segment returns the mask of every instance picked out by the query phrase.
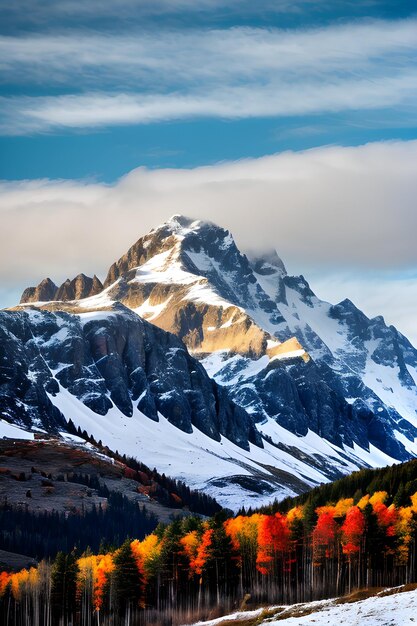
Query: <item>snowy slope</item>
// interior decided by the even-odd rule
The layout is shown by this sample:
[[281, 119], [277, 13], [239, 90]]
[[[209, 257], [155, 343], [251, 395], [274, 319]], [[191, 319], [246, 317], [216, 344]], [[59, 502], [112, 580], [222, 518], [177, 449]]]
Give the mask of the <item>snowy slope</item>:
[[[138, 242], [117, 264], [117, 276], [124, 272], [129, 288], [127, 297], [117, 289], [109, 289], [115, 299], [121, 298], [128, 306], [136, 285], [135, 298], [146, 289], [147, 298], [136, 310], [148, 320], [180, 335], [195, 354], [228, 350], [246, 353], [246, 328], [251, 324], [264, 333], [258, 351], [254, 350], [254, 341], [245, 356], [255, 351], [257, 357], [273, 355], [271, 335], [279, 345], [295, 335], [300, 345], [277, 356], [284, 361], [310, 355], [317, 364], [330, 367], [334, 374], [333, 378], [327, 375], [326, 383], [334, 388], [339, 387], [348, 402], [365, 406], [387, 424], [400, 433], [399, 440], [407, 439], [406, 449], [415, 452], [414, 439], [417, 434], [417, 351], [392, 327], [386, 327], [383, 318], [369, 319], [348, 300], [334, 306], [317, 298], [303, 277], [291, 277], [287, 275], [284, 264], [274, 252], [250, 261], [238, 249], [230, 233], [212, 224], [176, 216]], [[175, 309], [177, 319], [180, 315], [186, 323], [177, 324], [166, 313], [167, 308]], [[200, 316], [198, 328], [190, 327], [190, 319]], [[133, 267], [135, 257], [142, 261], [138, 268]], [[200, 307], [190, 309], [188, 302], [193, 302]], [[111, 270], [105, 284], [111, 286]], [[234, 340], [233, 333], [240, 336], [240, 344]], [[160, 302], [155, 300], [163, 294], [167, 296]], [[223, 384], [223, 376], [216, 379]]]
[[8, 422], [0, 418], [0, 438], [15, 439], [22, 439], [33, 440], [34, 434], [22, 428]]
[[[272, 616], [255, 623], [285, 626], [296, 626], [314, 624], [314, 626], [333, 626], [337, 624], [355, 626], [366, 624], [366, 626], [410, 626], [416, 623], [417, 601], [417, 591], [403, 591], [399, 588], [385, 591], [361, 601], [346, 603], [340, 603], [336, 600], [326, 600], [294, 605], [289, 605], [285, 607], [271, 607], [267, 610]], [[243, 623], [252, 618], [261, 618], [264, 608], [251, 611], [233, 613], [223, 617], [203, 622], [198, 622], [193, 626], [216, 626], [226, 622]]]
[[[158, 471], [182, 480], [192, 488], [200, 489], [216, 498], [222, 505], [236, 511], [242, 506], [257, 506], [298, 493], [301, 489], [328, 481], [327, 469], [330, 467], [341, 473], [349, 473], [365, 463], [375, 467], [392, 463], [392, 459], [372, 447], [369, 453], [359, 448], [351, 451], [352, 460], [345, 459], [338, 449], [311, 432], [301, 438], [287, 432], [272, 420], [262, 426], [262, 432], [279, 441], [285, 440], [289, 446], [296, 446], [304, 455], [304, 460], [298, 459], [291, 454], [265, 441], [263, 449], [251, 444], [248, 450], [244, 450], [223, 436], [220, 441], [215, 441], [194, 427], [192, 433], [185, 433], [173, 425], [159, 413], [159, 422], [152, 421], [135, 408], [131, 417], [126, 417], [115, 407], [100, 417], [60, 385], [59, 393], [50, 397], [51, 402], [65, 415], [71, 416], [76, 424], [112, 449], [138, 458], [149, 467], [155, 467]], [[314, 458], [317, 467], [311, 466]]]
[[[66, 324], [33, 339], [42, 354], [28, 375], [37, 380], [52, 375], [52, 391], [41, 405], [52, 407], [110, 446], [142, 457], [145, 463], [210, 491], [232, 508], [244, 498], [254, 498], [260, 503], [349, 472], [363, 465], [378, 466], [417, 455], [417, 351], [395, 328], [386, 326], [382, 317], [370, 320], [347, 299], [335, 306], [317, 299], [303, 277], [290, 277], [275, 251], [251, 260], [241, 253], [229, 232], [211, 223], [176, 216], [138, 240], [109, 270], [102, 292], [78, 300], [29, 304], [45, 311], [66, 311]], [[121, 303], [138, 317], [178, 337], [219, 386], [212, 398], [211, 383], [202, 382], [200, 368], [189, 361], [184, 371], [184, 349], [166, 348], [162, 336], [152, 335], [149, 343], [162, 341], [157, 357], [163, 365], [165, 350], [170, 369], [169, 382], [153, 397], [153, 389], [164, 377], [162, 365], [149, 373], [145, 390], [132, 363], [137, 348], [124, 349], [125, 322], [116, 315]], [[82, 376], [77, 373], [77, 359], [72, 357], [62, 366], [58, 353], [83, 339], [74, 330], [73, 317], [91, 338], [93, 355], [83, 365]], [[216, 416], [217, 394], [232, 401], [245, 412]], [[114, 327], [105, 341], [101, 330], [88, 330], [94, 322]], [[204, 393], [196, 392], [193, 377], [198, 370]], [[7, 420], [13, 412], [8, 397], [5, 407]], [[44, 282], [32, 294], [46, 294]], [[40, 312], [28, 312], [34, 325]], [[264, 435], [264, 450], [259, 445], [259, 431]], [[57, 352], [49, 364], [49, 351]], [[50, 371], [45, 374], [45, 357]], [[27, 310], [27, 302], [17, 308]], [[37, 402], [32, 392], [30, 402]]]

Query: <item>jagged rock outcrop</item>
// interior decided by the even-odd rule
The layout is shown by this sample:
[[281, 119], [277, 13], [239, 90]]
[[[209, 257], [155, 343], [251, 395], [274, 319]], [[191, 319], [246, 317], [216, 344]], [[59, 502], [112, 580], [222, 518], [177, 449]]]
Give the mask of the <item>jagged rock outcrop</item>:
[[[294, 468], [301, 462], [304, 478], [320, 466], [320, 480], [362, 465], [401, 460], [417, 454], [417, 351], [394, 327], [386, 325], [382, 317], [370, 319], [347, 299], [334, 306], [318, 299], [303, 276], [289, 276], [281, 259], [275, 251], [249, 258], [240, 252], [228, 231], [211, 223], [176, 216], [141, 238], [110, 268], [102, 290], [98, 278], [93, 287], [84, 277], [65, 282], [48, 300], [57, 300], [39, 306], [46, 314], [69, 314], [63, 326], [73, 328], [71, 318], [83, 322], [83, 330], [70, 341], [71, 361], [63, 368], [52, 363], [53, 380], [98, 415], [111, 415], [115, 407], [123, 417], [138, 409], [152, 420], [160, 413], [187, 434], [194, 426], [217, 442], [222, 434], [242, 447], [251, 440], [259, 442], [256, 428], [262, 432], [280, 460]], [[138, 316], [151, 323], [145, 334], [152, 343], [163, 345], [164, 358], [158, 350], [160, 369], [152, 371], [137, 365], [133, 377], [129, 363], [143, 350], [130, 326]], [[218, 383], [209, 394], [201, 379], [198, 387], [206, 389], [202, 396], [190, 385], [193, 379], [185, 364], [184, 348], [172, 350], [163, 337], [152, 330], [174, 334], [200, 362], [208, 374]], [[54, 331], [62, 350], [68, 338]], [[117, 323], [108, 320], [118, 310]], [[49, 340], [44, 339], [42, 350], [48, 350]], [[234, 401], [224, 410], [226, 397]], [[100, 320], [100, 330], [89, 323]], [[37, 377], [41, 376], [44, 365], [39, 364]], [[42, 289], [45, 297], [53, 288]]]
[[188, 433], [195, 427], [211, 438], [220, 441], [221, 434], [247, 450], [249, 442], [262, 446], [261, 438], [249, 416], [228, 397], [207, 375], [201, 364], [191, 357], [179, 339], [150, 324], [119, 304], [95, 317], [88, 314], [86, 318], [64, 312], [51, 312], [46, 310], [6, 311], [0, 313], [1, 346], [3, 367], [0, 390], [0, 414], [18, 424], [62, 429], [65, 422], [54, 408], [45, 392], [56, 396], [61, 386], [99, 416], [104, 415], [114, 406], [124, 415], [130, 417], [136, 407], [150, 419], [157, 421], [159, 412], [178, 428]]
[[29, 287], [25, 289], [21, 297], [20, 302], [21, 303], [42, 302], [47, 301], [54, 300], [58, 288], [53, 281], [49, 278], [45, 278], [39, 283], [37, 287]]
[[96, 295], [102, 291], [103, 285], [96, 275], [92, 278], [89, 277], [81, 273], [71, 280], [67, 279], [57, 290], [57, 291], [53, 300], [64, 301], [78, 300]]
[[24, 290], [20, 302], [21, 304], [28, 303], [56, 301], [68, 301], [82, 299], [96, 295], [102, 291], [103, 285], [96, 275], [92, 278], [82, 273], [71, 280], [67, 279], [63, 284], [58, 287], [48, 278], [44, 279], [37, 287], [30, 287]]

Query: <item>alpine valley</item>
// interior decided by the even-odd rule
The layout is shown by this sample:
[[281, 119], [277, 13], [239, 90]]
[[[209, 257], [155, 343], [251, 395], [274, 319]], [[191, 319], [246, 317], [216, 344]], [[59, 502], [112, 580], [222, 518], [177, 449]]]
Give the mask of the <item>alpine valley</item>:
[[376, 467], [417, 457], [417, 351], [395, 327], [386, 325], [381, 316], [370, 319], [347, 299], [334, 306], [317, 298], [303, 276], [289, 276], [276, 251], [250, 258], [238, 250], [231, 234], [219, 226], [177, 215], [139, 239], [109, 270], [104, 283], [82, 274], [58, 287], [49, 278], [24, 291], [19, 305], [0, 312], [0, 435], [18, 438], [32, 437], [36, 431], [67, 438], [84, 432], [112, 450], [130, 456], [216, 498], [221, 505], [236, 510], [243, 506], [258, 506], [289, 495], [295, 495], [365, 466]]

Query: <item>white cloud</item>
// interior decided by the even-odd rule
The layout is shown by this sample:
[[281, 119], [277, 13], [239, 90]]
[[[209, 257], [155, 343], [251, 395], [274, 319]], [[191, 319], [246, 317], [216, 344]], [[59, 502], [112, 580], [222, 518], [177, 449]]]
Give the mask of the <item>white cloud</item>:
[[[137, 168], [112, 186], [88, 181], [41, 180], [18, 182], [5, 182], [0, 185], [0, 297], [4, 306], [16, 303], [19, 288], [38, 283], [47, 274], [58, 283], [82, 271], [104, 277], [109, 266], [139, 237], [174, 213], [180, 213], [212, 220], [230, 229], [241, 247], [248, 249], [276, 248], [292, 272], [304, 273], [320, 296], [334, 302], [349, 297], [369, 315], [384, 314], [388, 322], [396, 324], [417, 346], [415, 311], [417, 307], [417, 279], [401, 269], [417, 266], [415, 199], [417, 195], [417, 141], [380, 143], [348, 148], [332, 146], [296, 153], [291, 152], [188, 170], [152, 170]], [[393, 268], [398, 268], [398, 273], [393, 277]]]
[[397, 108], [415, 111], [417, 91], [417, 73], [414, 62], [417, 52], [417, 19], [397, 21], [377, 21], [291, 31], [255, 28], [234, 28], [222, 30], [194, 30], [151, 32], [124, 36], [74, 32], [69, 35], [31, 35], [16, 37], [0, 37], [1, 72], [4, 81], [52, 89], [65, 88], [66, 95], [18, 96], [1, 99], [2, 132], [16, 134], [62, 128], [81, 128], [120, 124], [132, 124], [204, 116], [227, 118], [297, 115], [326, 112]]
[[360, 109], [377, 109], [401, 105], [406, 106], [417, 99], [417, 70], [397, 77], [383, 78], [373, 84], [367, 80], [335, 80], [328, 85], [305, 81], [302, 86], [290, 84], [268, 85], [255, 89], [249, 84], [242, 87], [228, 87], [209, 92], [183, 95], [178, 92], [166, 95], [128, 94], [90, 94], [49, 97], [20, 97], [0, 99], [0, 110], [3, 116], [0, 131], [6, 134], [21, 134], [63, 128], [94, 128], [114, 125], [137, 124], [202, 117], [214, 117], [236, 119], [260, 117], [288, 116], [327, 112], [356, 111]]
[[62, 35], [23, 35], [17, 37], [5, 36], [0, 37], [1, 68], [3, 80], [7, 77], [20, 82], [44, 80], [61, 84], [75, 78], [82, 83], [89, 83], [95, 78], [103, 80], [100, 69], [110, 76], [149, 83], [186, 83], [190, 81], [212, 80], [217, 83], [229, 78], [255, 77], [261, 73], [301, 71], [306, 72], [313, 69], [318, 75], [335, 70], [355, 74], [360, 69], [387, 72], [382, 61], [386, 60], [390, 67], [412, 66], [410, 55], [417, 47], [417, 19], [407, 19], [395, 21], [373, 21], [306, 29], [291, 30], [239, 27], [219, 29], [162, 30], [129, 34], [101, 34], [94, 32], [73, 31]]

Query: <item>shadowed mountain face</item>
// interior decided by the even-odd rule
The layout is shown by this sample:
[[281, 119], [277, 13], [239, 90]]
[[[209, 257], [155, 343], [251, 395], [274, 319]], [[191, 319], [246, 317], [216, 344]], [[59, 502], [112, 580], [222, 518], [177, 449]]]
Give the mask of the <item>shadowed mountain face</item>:
[[[121, 301], [147, 319], [182, 338], [194, 355], [202, 359], [207, 371], [228, 388], [234, 400], [250, 411], [258, 422], [271, 417], [293, 432], [304, 435], [308, 428], [338, 445], [370, 442], [394, 458], [403, 458], [407, 454], [393, 431], [400, 433], [399, 439], [412, 447], [417, 419], [417, 352], [395, 328], [386, 326], [382, 317], [370, 320], [348, 300], [334, 306], [318, 300], [303, 277], [288, 277], [284, 264], [274, 251], [250, 260], [240, 252], [229, 232], [211, 223], [190, 220], [181, 216], [175, 216], [170, 221], [138, 240], [120, 260], [111, 266], [105, 282], [105, 296], [111, 300]], [[270, 380], [272, 361], [284, 363], [279, 384], [260, 384], [263, 379]], [[303, 392], [303, 411], [294, 409], [300, 402], [289, 395], [289, 386], [299, 389], [309, 385], [309, 392]], [[330, 390], [346, 400], [350, 406], [349, 410], [332, 409], [335, 401], [325, 394]], [[265, 355], [269, 358], [266, 365], [253, 377], [253, 363]], [[308, 367], [300, 364], [300, 359], [307, 362], [311, 356], [314, 363]], [[319, 401], [311, 403], [315, 393]]]
[[[0, 313], [2, 361], [5, 365], [0, 397], [2, 411], [8, 412], [15, 424], [41, 426], [47, 430], [63, 428], [66, 423], [53, 406], [53, 399], [62, 387], [78, 399], [97, 416], [105, 415], [114, 407], [126, 417], [132, 417], [135, 407], [151, 420], [158, 421], [158, 410], [172, 424], [186, 433], [191, 433], [193, 426], [217, 442], [223, 434], [237, 445], [248, 449], [250, 442], [262, 446], [261, 438], [246, 412], [232, 402], [222, 388], [209, 378], [201, 365], [189, 355], [184, 345], [174, 336], [148, 323], [121, 305], [116, 305], [113, 309], [95, 316], [90, 314], [74, 315], [60, 311], [55, 312], [32, 310], [17, 312], [7, 311]], [[18, 392], [18, 402], [12, 402]]]
[[[2, 312], [4, 359], [14, 363], [16, 354], [21, 355], [19, 396], [10, 379], [0, 392], [7, 420], [19, 421], [19, 406], [12, 407], [14, 394], [21, 400], [25, 418], [18, 423], [32, 426], [58, 424], [56, 409], [95, 436], [108, 418], [114, 431], [111, 445], [131, 450], [128, 440], [137, 411], [147, 419], [145, 426], [161, 417], [183, 433], [193, 433], [187, 443], [175, 442], [179, 449], [157, 469], [189, 479], [194, 471], [186, 450], [204, 448], [199, 433], [218, 443], [222, 435], [242, 449], [250, 449], [250, 442], [261, 445], [260, 432], [265, 438], [260, 466], [280, 472], [281, 484], [291, 484], [287, 472], [298, 480], [321, 481], [365, 464], [378, 465], [414, 456], [417, 418], [417, 352], [395, 328], [386, 326], [382, 317], [369, 319], [348, 300], [333, 306], [318, 299], [302, 276], [290, 277], [275, 251], [250, 259], [240, 252], [229, 232], [213, 224], [176, 216], [140, 239], [110, 268], [102, 290], [99, 281], [80, 276], [58, 288], [47, 278], [36, 289], [26, 290], [16, 311]], [[226, 469], [211, 469], [211, 478], [222, 476], [220, 483], [210, 487], [224, 490], [234, 483], [235, 495], [248, 486], [241, 478], [222, 483]], [[155, 442], [164, 433], [154, 434], [155, 449], [164, 447], [166, 441]], [[244, 459], [239, 460], [245, 472], [254, 475]], [[224, 450], [215, 450], [215, 457], [224, 460]], [[38, 402], [44, 413], [33, 414]], [[25, 303], [39, 302], [32, 311]], [[238, 454], [229, 450], [227, 454], [237, 460]], [[122, 436], [117, 427], [126, 423]], [[258, 497], [267, 497], [268, 487]], [[99, 416], [107, 416], [101, 425]]]

